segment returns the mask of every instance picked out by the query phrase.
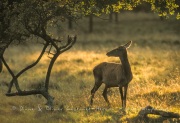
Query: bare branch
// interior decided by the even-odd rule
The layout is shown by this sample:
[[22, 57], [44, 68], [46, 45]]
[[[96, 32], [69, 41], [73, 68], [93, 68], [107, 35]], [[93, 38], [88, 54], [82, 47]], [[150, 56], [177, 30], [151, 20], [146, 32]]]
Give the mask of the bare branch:
[[48, 45], [47, 41], [43, 48], [39, 56], [36, 61], [22, 70], [16, 75], [17, 78], [23, 73], [29, 69], [33, 67], [39, 62], [43, 55], [46, 49], [49, 44]]
[[50, 54], [52, 47], [52, 46], [51, 44], [49, 51], [48, 52], [48, 56]]
[[39, 36], [45, 40], [45, 41], [50, 42], [57, 50], [58, 48], [58, 47], [52, 39], [47, 33], [44, 27], [41, 28], [42, 31], [42, 35], [37, 35]]
[[21, 92], [21, 90], [19, 86], [17, 78], [23, 73], [37, 64], [40, 60], [44, 53], [46, 48], [47, 48], [48, 44], [47, 42], [44, 46], [42, 51], [40, 55], [34, 63], [28, 66], [22, 70], [16, 75], [14, 75], [13, 71], [12, 71], [6, 62], [3, 56], [2, 59], [2, 60], [5, 66], [11, 75], [12, 77], [12, 79], [9, 85], [8, 93], [12, 92], [11, 91], [11, 87], [12, 88], [14, 82], [16, 89], [19, 91], [17, 92]]
[[20, 92], [21, 90], [18, 83], [17, 79], [13, 72], [10, 68], [8, 64], [6, 62], [3, 56], [2, 57], [2, 61], [9, 72], [11, 74], [12, 78], [11, 83], [10, 81], [8, 92], [11, 92], [11, 89], [13, 85], [14, 82], [15, 84], [16, 89]]
[[54, 63], [60, 54], [68, 50], [75, 44], [76, 40], [76, 36], [75, 36], [73, 41], [72, 38], [68, 36], [68, 40], [66, 45], [62, 47], [58, 48], [57, 52], [56, 52], [52, 58], [48, 68], [48, 70], [46, 75], [45, 88], [47, 92], [48, 90], [50, 77], [51, 71], [54, 64]]
[[48, 51], [45, 51], [49, 54], [47, 55], [54, 55], [56, 54]]
[[76, 42], [77, 37], [75, 35], [73, 41], [72, 38], [68, 36], [68, 40], [66, 45], [62, 47], [59, 48], [60, 52], [62, 53], [70, 49]]
[[51, 59], [53, 58], [49, 56], [48, 56], [47, 57]]
[[10, 74], [11, 74], [12, 77], [16, 77], [15, 76], [13, 72], [10, 68], [8, 64], [6, 62], [3, 56], [2, 57], [2, 61]]
[[33, 95], [40, 94], [44, 96], [47, 100], [47, 103], [46, 103], [48, 106], [53, 108], [53, 103], [54, 97], [50, 96], [48, 92], [45, 90], [41, 90], [43, 89], [39, 90], [34, 90], [24, 91], [12, 93], [6, 93], [6, 96], [10, 96], [8, 97], [13, 96], [24, 96]]
[[51, 59], [48, 69], [46, 76], [45, 84], [45, 88], [47, 92], [48, 91], [49, 83], [51, 71], [54, 64], [56, 60], [60, 54], [60, 53], [58, 50]]
[[42, 93], [41, 90], [33, 90], [29, 91], [25, 91], [12, 93], [6, 93], [6, 96], [25, 96], [30, 95], [41, 94]]

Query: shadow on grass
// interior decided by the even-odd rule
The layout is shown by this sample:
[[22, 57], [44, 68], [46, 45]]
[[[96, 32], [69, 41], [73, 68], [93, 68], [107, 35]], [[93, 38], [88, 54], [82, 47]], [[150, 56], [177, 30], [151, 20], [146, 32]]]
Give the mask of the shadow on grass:
[[43, 108], [40, 110], [35, 112], [35, 113], [34, 117], [39, 119], [40, 121], [49, 122], [74, 122], [77, 120], [73, 118], [75, 117], [73, 116], [72, 116], [70, 112], [68, 112], [65, 110], [63, 105], [62, 104], [59, 108], [59, 110], [56, 110], [52, 111], [47, 108]]
[[138, 94], [135, 96], [133, 97], [137, 99], [138, 98], [143, 98], [149, 101], [150, 103], [154, 101], [154, 100], [158, 100], [159, 102], [163, 102], [164, 104], [164, 101], [167, 105], [172, 106], [172, 105], [174, 106], [178, 105], [176, 106], [179, 106], [180, 95], [180, 91], [176, 92], [175, 92], [160, 94], [158, 92], [155, 91], [148, 93], [141, 95], [143, 94]]
[[109, 112], [107, 112], [103, 115], [110, 116], [112, 117], [111, 121], [105, 121], [108, 122], [114, 122], [119, 123], [119, 122], [134, 123], [178, 123], [180, 122], [180, 118], [168, 118], [159, 116], [153, 117], [151, 116], [155, 116], [155, 115], [148, 115], [148, 116], [143, 118], [138, 115], [134, 117], [130, 118], [127, 118], [122, 120], [123, 117], [127, 115], [122, 111], [117, 112], [111, 111]]
[[[137, 99], [138, 98], [143, 98], [153, 103], [154, 100], [158, 100], [158, 102], [162, 102], [167, 104], [166, 105], [170, 106], [174, 105], [172, 106], [179, 106], [180, 94], [179, 90], [178, 92], [173, 92], [169, 93], [159, 94], [158, 92], [154, 91], [153, 92], [144, 94], [138, 94], [135, 96], [133, 97]], [[127, 122], [130, 123], [180, 123], [180, 118], [171, 118], [163, 117], [159, 115], [155, 115], [149, 114], [150, 115], [146, 115], [148, 116], [144, 118], [138, 116], [138, 115], [135, 117], [127, 119]], [[154, 103], [153, 105], [155, 105]], [[164, 108], [163, 110], [165, 110]]]
[[179, 123], [180, 122], [180, 118], [168, 118], [162, 117], [152, 118], [150, 117], [142, 118], [138, 116], [128, 119], [127, 120], [128, 123]]

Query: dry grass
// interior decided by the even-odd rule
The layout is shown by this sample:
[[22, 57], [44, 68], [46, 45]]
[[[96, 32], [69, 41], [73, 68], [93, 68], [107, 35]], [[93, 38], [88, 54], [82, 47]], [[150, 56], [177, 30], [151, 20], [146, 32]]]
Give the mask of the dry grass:
[[[90, 34], [86, 33], [87, 18], [80, 21], [78, 26], [76, 26], [74, 31], [63, 30], [67, 33], [76, 33], [78, 36], [78, 41], [73, 48], [59, 57], [53, 69], [50, 84], [50, 92], [55, 98], [55, 108], [60, 109], [64, 106], [66, 111], [55, 111], [50, 113], [45, 109], [44, 104], [46, 100], [42, 96], [12, 97], [6, 97], [7, 85], [11, 78], [8, 74], [6, 69], [4, 69], [0, 76], [1, 80], [0, 81], [0, 116], [1, 122], [61, 122], [132, 122], [134, 121], [139, 110], [145, 106], [150, 105], [156, 108], [180, 113], [180, 83], [180, 41], [179, 30], [177, 27], [180, 23], [173, 19], [162, 21], [155, 15], [148, 13], [122, 13], [119, 17], [120, 20], [118, 24], [100, 20], [96, 18], [95, 21], [94, 33]], [[111, 50], [119, 45], [124, 43], [129, 40], [133, 40], [133, 44], [128, 51], [130, 64], [131, 64], [134, 77], [129, 86], [127, 101], [127, 114], [123, 116], [120, 110], [121, 106], [121, 102], [118, 90], [117, 88], [111, 88], [108, 93], [108, 96], [112, 106], [109, 110], [107, 106], [101, 94], [103, 90], [104, 84], [96, 93], [94, 100], [94, 107], [97, 111], [88, 111], [90, 92], [94, 84], [94, 79], [92, 73], [93, 67], [103, 61], [115, 62], [119, 62], [119, 58], [109, 58], [105, 55], [107, 51]], [[25, 66], [36, 59], [41, 48], [39, 44], [32, 47], [19, 45], [20, 46], [11, 46], [5, 54], [6, 59], [14, 71], [17, 72]], [[41, 87], [44, 79], [49, 61], [48, 57], [44, 56], [38, 66], [27, 72], [19, 78], [21, 89], [29, 89]], [[165, 122], [178, 122], [177, 119], [170, 119]], [[38, 111], [38, 106], [42, 107], [44, 111]], [[154, 122], [158, 119], [152, 119]], [[11, 107], [16, 108], [14, 111]]]

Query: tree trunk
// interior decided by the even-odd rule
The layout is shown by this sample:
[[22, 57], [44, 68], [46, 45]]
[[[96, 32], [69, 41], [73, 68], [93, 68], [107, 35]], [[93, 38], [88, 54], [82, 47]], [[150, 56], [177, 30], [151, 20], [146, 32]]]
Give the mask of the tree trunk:
[[[53, 103], [54, 97], [51, 96], [48, 91], [49, 86], [49, 82], [52, 69], [55, 62], [58, 56], [64, 52], [68, 50], [75, 44], [76, 40], [76, 35], [74, 38], [68, 37], [67, 43], [63, 46], [58, 46], [53, 39], [49, 40], [47, 40], [47, 39], [51, 39], [47, 36], [43, 37], [46, 38], [46, 43], [43, 48], [39, 56], [35, 62], [21, 70], [18, 74], [15, 75], [6, 62], [4, 58], [5, 57], [2, 57], [2, 61], [9, 72], [11, 74], [12, 78], [11, 83], [10, 81], [8, 92], [7, 90], [6, 96], [22, 96], [33, 95], [40, 94], [44, 96], [45, 99], [46, 97], [47, 103], [46, 103], [53, 111]], [[49, 45], [49, 41], [51, 41], [51, 46], [52, 46], [53, 43], [56, 50], [56, 52], [50, 62], [46, 76], [45, 85], [45, 86], [39, 89], [31, 90], [27, 90], [21, 91], [21, 90], [18, 83], [18, 77], [23, 74], [23, 73], [36, 65], [40, 60], [45, 52], [46, 49]], [[14, 83], [17, 91], [18, 92], [11, 92], [11, 90]], [[48, 52], [50, 55], [51, 51], [51, 48], [50, 49]]]
[[118, 19], [118, 13], [117, 12], [113, 14], [115, 14], [115, 21], [117, 24], [119, 20]]
[[68, 29], [70, 29], [70, 31], [73, 27], [72, 23], [72, 19], [70, 17], [68, 20]]
[[165, 17], [161, 16], [160, 15], [160, 20], [163, 21], [164, 21]]
[[93, 17], [92, 13], [89, 17], [89, 32], [92, 33], [93, 31]]
[[48, 90], [49, 84], [51, 72], [54, 64], [56, 60], [60, 54], [61, 53], [57, 51], [57, 52], [53, 57], [51, 60], [47, 71], [45, 83], [45, 88], [47, 92]]
[[110, 12], [109, 17], [109, 22], [112, 22], [113, 18], [113, 14], [114, 13]]

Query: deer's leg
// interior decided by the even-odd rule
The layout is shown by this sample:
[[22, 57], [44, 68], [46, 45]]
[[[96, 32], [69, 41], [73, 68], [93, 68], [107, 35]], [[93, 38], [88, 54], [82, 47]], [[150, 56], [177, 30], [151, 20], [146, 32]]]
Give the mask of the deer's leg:
[[123, 103], [123, 107], [125, 110], [126, 106], [126, 99], [128, 86], [127, 84], [125, 87], [124, 85], [124, 90]]
[[102, 96], [103, 94], [103, 96], [105, 100], [108, 104], [108, 106], [110, 106], [109, 99], [108, 101], [107, 94], [107, 90], [108, 88], [105, 84], [105, 86]]
[[91, 91], [91, 98], [90, 105], [94, 104], [93, 103], [93, 100], [95, 92], [97, 91], [100, 86], [101, 86], [102, 82], [100, 83], [96, 83], [95, 81], [95, 84], [92, 90]]
[[119, 87], [120, 95], [121, 96], [122, 108], [124, 106], [123, 101], [123, 94], [124, 96], [123, 91], [123, 87]]

